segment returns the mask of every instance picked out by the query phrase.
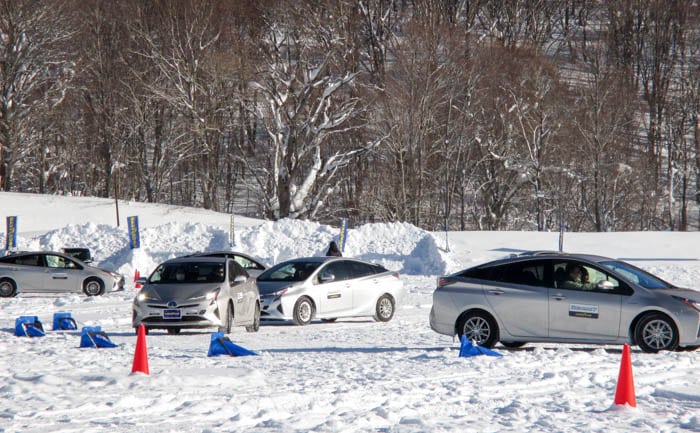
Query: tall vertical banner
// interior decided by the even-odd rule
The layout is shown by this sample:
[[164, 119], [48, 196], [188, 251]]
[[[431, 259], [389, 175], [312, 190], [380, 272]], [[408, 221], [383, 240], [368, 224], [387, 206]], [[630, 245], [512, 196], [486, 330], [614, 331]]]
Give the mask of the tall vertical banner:
[[17, 234], [17, 216], [8, 216], [6, 219], [6, 250], [12, 250], [17, 247], [17, 242], [16, 238]]
[[346, 242], [348, 229], [348, 220], [347, 218], [343, 218], [341, 219], [340, 228], [339, 245], [341, 252], [344, 252], [344, 250]]
[[559, 252], [563, 252], [564, 234], [564, 225], [563, 222], [560, 226], [559, 241]]
[[130, 248], [135, 249], [140, 248], [140, 238], [138, 222], [138, 216], [131, 216], [127, 217], [127, 221], [130, 241]]
[[229, 239], [229, 243], [232, 248], [236, 245], [235, 242], [234, 218], [234, 217], [233, 213], [230, 217], [230, 224]]

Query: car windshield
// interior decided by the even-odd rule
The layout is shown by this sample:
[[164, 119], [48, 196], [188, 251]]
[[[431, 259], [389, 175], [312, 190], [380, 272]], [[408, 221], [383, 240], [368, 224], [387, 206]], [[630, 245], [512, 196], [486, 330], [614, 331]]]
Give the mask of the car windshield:
[[619, 261], [605, 261], [600, 263], [603, 266], [622, 275], [627, 280], [648, 289], [659, 289], [674, 288], [673, 285], [645, 271], [625, 262]]
[[149, 283], [172, 284], [223, 282], [225, 277], [225, 272], [224, 263], [218, 262], [180, 262], [176, 263], [169, 263], [161, 264], [153, 273], [149, 279]]
[[258, 281], [268, 281], [272, 282], [279, 281], [304, 281], [323, 263], [316, 261], [308, 261], [310, 262], [301, 261], [297, 262], [292, 262], [282, 263], [275, 266], [262, 273], [258, 278]]

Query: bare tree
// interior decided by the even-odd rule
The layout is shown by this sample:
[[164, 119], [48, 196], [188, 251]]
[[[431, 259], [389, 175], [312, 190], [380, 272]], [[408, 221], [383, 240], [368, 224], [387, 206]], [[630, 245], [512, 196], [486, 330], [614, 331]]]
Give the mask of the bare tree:
[[0, 56], [3, 60], [0, 64], [0, 189], [8, 191], [14, 187], [16, 165], [35, 152], [41, 127], [38, 123], [41, 111], [46, 112], [63, 100], [67, 86], [74, 73], [73, 66], [63, 44], [72, 34], [71, 26], [67, 24], [63, 2], [37, 2], [29, 0], [0, 0]]

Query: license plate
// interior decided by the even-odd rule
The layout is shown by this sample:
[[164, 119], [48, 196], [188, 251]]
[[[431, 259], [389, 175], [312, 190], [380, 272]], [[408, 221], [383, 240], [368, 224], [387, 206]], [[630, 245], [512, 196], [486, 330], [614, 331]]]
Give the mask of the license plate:
[[171, 319], [169, 320], [176, 319], [181, 319], [182, 313], [181, 314], [181, 309], [167, 309], [163, 310], [163, 319]]

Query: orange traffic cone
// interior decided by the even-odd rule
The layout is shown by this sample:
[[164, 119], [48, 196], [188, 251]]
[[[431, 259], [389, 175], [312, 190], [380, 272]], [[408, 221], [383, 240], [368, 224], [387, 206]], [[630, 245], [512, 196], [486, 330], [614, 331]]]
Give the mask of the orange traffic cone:
[[148, 359], [146, 343], [146, 333], [145, 328], [143, 324], [141, 324], [138, 329], [136, 346], [135, 351], [132, 370], [132, 374], [135, 373], [143, 373], [149, 375]]
[[134, 278], [135, 286], [136, 289], [140, 289], [142, 288], [142, 284], [138, 283], [137, 281], [140, 277], [140, 273], [138, 269], [135, 272]]
[[631, 407], [636, 407], [636, 402], [634, 386], [634, 382], [631, 362], [630, 349], [629, 345], [625, 344], [623, 350], [614, 403], [617, 405], [623, 405], [627, 404]]

